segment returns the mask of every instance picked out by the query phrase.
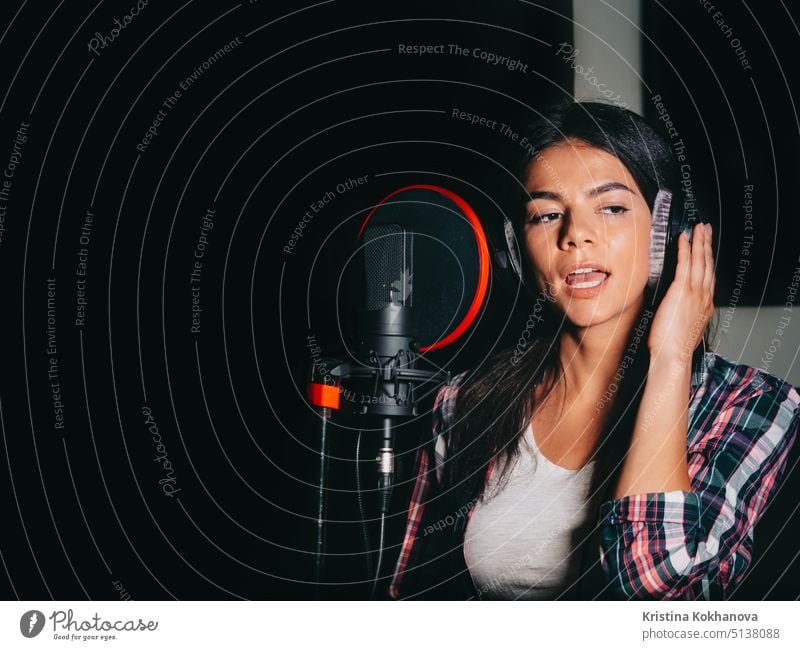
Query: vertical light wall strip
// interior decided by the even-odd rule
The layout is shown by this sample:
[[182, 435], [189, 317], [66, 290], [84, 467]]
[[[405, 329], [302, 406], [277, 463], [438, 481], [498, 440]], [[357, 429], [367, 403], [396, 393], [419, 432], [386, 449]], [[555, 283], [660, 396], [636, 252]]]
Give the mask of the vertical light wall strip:
[[640, 114], [643, 110], [642, 59], [641, 11], [640, 0], [573, 0], [573, 52], [561, 46], [562, 52], [558, 55], [567, 59], [574, 71], [574, 95], [576, 100], [599, 99], [622, 105]]

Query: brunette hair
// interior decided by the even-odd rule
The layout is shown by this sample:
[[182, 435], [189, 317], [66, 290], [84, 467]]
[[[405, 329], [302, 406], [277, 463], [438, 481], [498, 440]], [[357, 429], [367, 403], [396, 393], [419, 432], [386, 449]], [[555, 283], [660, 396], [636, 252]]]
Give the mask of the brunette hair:
[[[553, 311], [547, 295], [531, 296], [541, 304], [535, 308], [538, 316], [523, 351], [507, 348], [493, 354], [477, 368], [465, 374], [458, 391], [450, 428], [447, 460], [444, 466], [445, 486], [459, 493], [466, 488], [474, 495], [485, 498], [486, 470], [493, 457], [498, 462], [499, 478], [504, 479], [519, 453], [520, 438], [526, 430], [536, 408], [533, 386], [542, 382], [545, 397], [553, 390], [564, 370], [558, 355], [563, 316]], [[526, 130], [526, 152], [515, 169], [521, 192], [512, 221], [518, 240], [522, 241], [526, 171], [532, 160], [545, 149], [569, 140], [582, 142], [616, 156], [630, 172], [651, 209], [659, 189], [668, 188], [679, 201], [679, 169], [668, 142], [635, 113], [622, 107], [596, 102], [581, 102], [558, 106], [539, 114]], [[617, 371], [613, 405], [598, 395], [598, 409], [610, 408], [604, 434], [593, 458], [599, 461], [595, 467], [598, 494], [612, 489], [626, 451], [646, 380], [649, 358], [646, 342], [653, 316], [673, 278], [675, 269], [665, 266], [657, 294], [648, 287], [638, 325], [630, 333], [627, 355], [635, 361]], [[699, 364], [706, 346], [698, 346], [693, 355], [693, 364]], [[530, 277], [530, 260], [522, 254], [525, 277]], [[710, 325], [704, 333], [704, 344], [709, 343]]]

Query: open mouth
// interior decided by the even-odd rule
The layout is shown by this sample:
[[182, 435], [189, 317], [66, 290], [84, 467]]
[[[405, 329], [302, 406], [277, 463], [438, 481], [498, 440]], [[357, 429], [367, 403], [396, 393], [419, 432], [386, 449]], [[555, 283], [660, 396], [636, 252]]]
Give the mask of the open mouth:
[[573, 298], [592, 298], [600, 293], [606, 285], [606, 281], [610, 274], [597, 262], [592, 260], [588, 260], [581, 263], [576, 263], [564, 269], [564, 281], [566, 285], [565, 290], [567, 294]]
[[592, 288], [598, 286], [608, 277], [608, 273], [595, 269], [587, 268], [574, 271], [568, 274], [565, 279], [566, 284], [576, 289]]

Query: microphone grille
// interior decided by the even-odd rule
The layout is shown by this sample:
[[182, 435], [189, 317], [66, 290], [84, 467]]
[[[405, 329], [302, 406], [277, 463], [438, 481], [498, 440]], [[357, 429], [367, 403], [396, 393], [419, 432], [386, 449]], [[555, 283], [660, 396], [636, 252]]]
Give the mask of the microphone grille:
[[391, 304], [411, 306], [412, 280], [413, 236], [398, 224], [382, 223], [368, 226], [364, 232], [364, 256], [366, 287], [365, 308], [369, 311], [382, 309]]

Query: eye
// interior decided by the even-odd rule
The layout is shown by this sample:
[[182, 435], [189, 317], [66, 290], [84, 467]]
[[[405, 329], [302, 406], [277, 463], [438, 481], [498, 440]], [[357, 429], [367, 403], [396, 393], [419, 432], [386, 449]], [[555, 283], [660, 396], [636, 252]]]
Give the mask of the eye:
[[626, 207], [621, 205], [611, 205], [609, 206], [605, 206], [600, 209], [606, 214], [615, 215], [621, 215], [630, 210]]
[[539, 214], [533, 214], [528, 216], [525, 223], [532, 224], [545, 224], [550, 223], [560, 217], [562, 213], [556, 212], [549, 212], [551, 213]]

